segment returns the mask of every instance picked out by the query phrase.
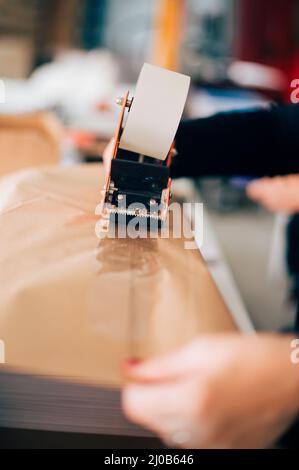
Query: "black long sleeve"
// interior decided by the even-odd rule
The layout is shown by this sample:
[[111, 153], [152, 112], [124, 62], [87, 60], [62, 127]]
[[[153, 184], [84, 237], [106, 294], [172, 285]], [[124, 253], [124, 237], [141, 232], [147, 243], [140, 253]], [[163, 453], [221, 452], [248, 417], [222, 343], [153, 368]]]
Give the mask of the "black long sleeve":
[[172, 177], [189, 176], [187, 177], [244, 175], [249, 176], [267, 176], [282, 175], [292, 173], [299, 173], [299, 105], [291, 105], [289, 106], [272, 106], [271, 108], [254, 111], [223, 113], [207, 118], [185, 121], [180, 124], [176, 138], [176, 146], [179, 154], [174, 161], [172, 171]]

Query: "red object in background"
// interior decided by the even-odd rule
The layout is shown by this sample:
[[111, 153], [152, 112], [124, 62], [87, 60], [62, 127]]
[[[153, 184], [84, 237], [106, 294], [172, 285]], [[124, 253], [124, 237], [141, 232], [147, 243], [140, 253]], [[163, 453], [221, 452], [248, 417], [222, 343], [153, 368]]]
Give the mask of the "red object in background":
[[64, 137], [71, 140], [76, 147], [80, 149], [83, 149], [90, 146], [95, 144], [96, 142], [96, 135], [91, 132], [78, 130], [76, 129], [65, 129], [64, 132]]
[[293, 63], [293, 65], [291, 73], [291, 80], [295, 79], [299, 79], [299, 49], [296, 54]]
[[235, 56], [238, 60], [255, 62], [275, 67], [285, 72], [290, 81], [294, 78], [294, 62], [296, 54], [295, 32], [294, 19], [296, 8], [296, 0], [238, 0], [237, 5], [237, 20], [238, 28], [235, 40]]

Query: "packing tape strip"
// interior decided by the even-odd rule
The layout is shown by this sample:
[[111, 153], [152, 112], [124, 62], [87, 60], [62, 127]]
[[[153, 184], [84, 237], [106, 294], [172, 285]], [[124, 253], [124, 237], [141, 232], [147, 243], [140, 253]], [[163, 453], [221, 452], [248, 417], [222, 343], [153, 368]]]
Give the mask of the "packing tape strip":
[[120, 148], [165, 161], [175, 137], [184, 109], [190, 85], [190, 77], [145, 63], [138, 80], [135, 96], [131, 108], [120, 142]]

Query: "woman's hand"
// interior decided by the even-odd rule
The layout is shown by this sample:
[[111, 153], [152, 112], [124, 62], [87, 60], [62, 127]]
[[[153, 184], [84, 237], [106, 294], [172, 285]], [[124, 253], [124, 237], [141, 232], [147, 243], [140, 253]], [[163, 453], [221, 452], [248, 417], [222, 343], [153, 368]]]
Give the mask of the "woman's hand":
[[290, 175], [285, 177], [265, 178], [254, 181], [247, 186], [247, 193], [250, 198], [259, 203], [271, 211], [276, 212], [280, 212], [290, 214], [295, 213], [299, 211], [299, 175]]
[[299, 366], [291, 363], [291, 337], [276, 335], [266, 335], [248, 336], [236, 335], [219, 335], [203, 337], [184, 349], [164, 357], [137, 364], [131, 363], [126, 364], [125, 371], [129, 382], [123, 393], [123, 407], [128, 418], [158, 434], [169, 446], [189, 448], [263, 448], [271, 446], [290, 426], [299, 411]]
[[112, 138], [104, 151], [103, 156], [103, 158], [104, 166], [107, 173], [107, 175], [110, 171], [111, 161], [113, 158], [114, 149], [115, 145], [115, 138]]

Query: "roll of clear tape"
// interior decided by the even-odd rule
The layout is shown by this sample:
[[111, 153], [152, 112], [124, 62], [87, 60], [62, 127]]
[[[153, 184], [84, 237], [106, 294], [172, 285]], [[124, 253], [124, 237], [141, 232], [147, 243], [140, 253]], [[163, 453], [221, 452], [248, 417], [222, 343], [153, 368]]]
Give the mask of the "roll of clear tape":
[[134, 152], [161, 160], [165, 160], [168, 154], [175, 137], [183, 112], [187, 97], [190, 85], [190, 77], [145, 63], [139, 77], [135, 95], [127, 121], [120, 142], [120, 148]]

